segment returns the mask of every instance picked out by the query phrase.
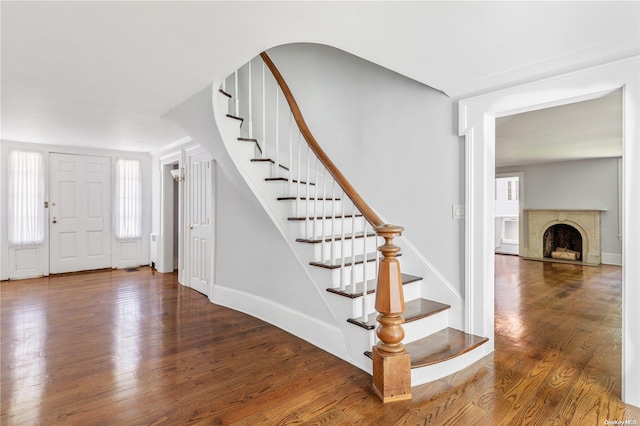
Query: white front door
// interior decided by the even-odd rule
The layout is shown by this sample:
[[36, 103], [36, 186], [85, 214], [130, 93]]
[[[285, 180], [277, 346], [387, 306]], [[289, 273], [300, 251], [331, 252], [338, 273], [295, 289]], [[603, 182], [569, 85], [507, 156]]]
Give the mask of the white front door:
[[50, 157], [50, 209], [49, 213], [50, 245], [50, 273], [58, 273], [106, 268], [111, 266], [111, 158], [91, 156], [52, 153]]
[[210, 292], [209, 278], [213, 259], [211, 249], [212, 212], [213, 184], [213, 164], [211, 155], [206, 152], [202, 152], [188, 157], [187, 174], [185, 180], [187, 187], [187, 219], [186, 223], [188, 227], [187, 233], [188, 237], [188, 286], [208, 296]]

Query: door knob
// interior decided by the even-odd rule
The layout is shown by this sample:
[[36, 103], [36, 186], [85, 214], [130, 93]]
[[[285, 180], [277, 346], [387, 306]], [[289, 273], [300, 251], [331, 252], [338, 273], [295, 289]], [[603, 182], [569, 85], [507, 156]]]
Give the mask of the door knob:
[[190, 230], [193, 230], [193, 225], [190, 225]]
[[56, 217], [54, 217], [52, 222], [53, 224], [57, 223]]

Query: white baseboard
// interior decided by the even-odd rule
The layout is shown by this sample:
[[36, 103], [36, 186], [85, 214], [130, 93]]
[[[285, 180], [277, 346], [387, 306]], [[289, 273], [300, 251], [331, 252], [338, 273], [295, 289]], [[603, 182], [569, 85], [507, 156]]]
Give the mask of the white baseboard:
[[345, 342], [341, 331], [338, 327], [309, 316], [273, 301], [254, 295], [234, 289], [214, 284], [211, 301], [216, 304], [242, 312], [260, 319], [286, 331], [342, 359], [347, 359], [347, 351]]
[[606, 253], [602, 253], [601, 256], [601, 263], [603, 264], [612, 265], [616, 265], [621, 266], [622, 264], [622, 255], [620, 254]]

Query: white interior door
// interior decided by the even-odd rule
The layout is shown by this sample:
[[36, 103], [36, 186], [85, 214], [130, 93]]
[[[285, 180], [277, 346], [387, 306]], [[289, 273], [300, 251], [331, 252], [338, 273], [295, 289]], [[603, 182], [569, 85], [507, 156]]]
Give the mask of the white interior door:
[[188, 157], [188, 173], [185, 180], [187, 185], [188, 203], [187, 225], [188, 245], [188, 286], [208, 296], [210, 292], [209, 277], [212, 269], [211, 234], [212, 228], [213, 168], [211, 155], [205, 152]]
[[50, 273], [58, 273], [106, 268], [111, 266], [111, 158], [91, 156], [52, 153], [50, 157], [50, 210], [49, 214], [50, 246]]

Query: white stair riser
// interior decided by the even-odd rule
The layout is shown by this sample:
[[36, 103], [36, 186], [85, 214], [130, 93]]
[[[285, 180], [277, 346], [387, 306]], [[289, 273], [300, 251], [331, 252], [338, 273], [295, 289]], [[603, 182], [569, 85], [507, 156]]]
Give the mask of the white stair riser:
[[492, 351], [486, 343], [466, 353], [445, 361], [427, 366], [411, 369], [411, 382], [412, 386], [416, 386], [435, 381], [459, 371], [477, 361]]
[[403, 324], [405, 335], [403, 342], [407, 343], [415, 341], [449, 327], [449, 309], [446, 310], [422, 319]]
[[[342, 201], [318, 200], [320, 201], [292, 200], [281, 201], [289, 206], [289, 211], [291, 216], [296, 217], [340, 216], [342, 213]], [[344, 213], [349, 214], [352, 214], [351, 208]], [[281, 196], [291, 196], [288, 194], [284, 194]]]
[[344, 227], [344, 233], [347, 235], [351, 234], [353, 228], [357, 232], [363, 232], [363, 222], [362, 217], [356, 217], [354, 222], [351, 218], [347, 218], [338, 220], [326, 219], [310, 219], [298, 221], [290, 221], [299, 223], [297, 225], [299, 228], [297, 235], [302, 238], [307, 238], [318, 237], [322, 235], [341, 235]]
[[[326, 270], [330, 272], [330, 280], [325, 281], [333, 288], [337, 288], [340, 287], [342, 282], [345, 286], [349, 286], [354, 282], [363, 282], [365, 270], [363, 264], [357, 264], [353, 266], [345, 266], [344, 268], [328, 269]], [[369, 280], [376, 278], [377, 274], [375, 266], [375, 262], [368, 262], [366, 269], [366, 279]]]
[[[346, 239], [343, 241], [328, 241], [328, 242], [312, 244], [312, 257], [314, 261], [319, 262], [328, 261], [332, 259], [338, 259], [342, 257], [344, 252], [345, 257], [350, 258], [354, 252], [357, 255], [361, 255], [365, 253], [365, 238], [355, 238], [354, 240], [350, 239]], [[366, 237], [366, 253], [373, 253], [377, 252], [377, 244], [378, 242], [376, 237]], [[353, 240], [355, 244], [351, 244]]]
[[[346, 318], [358, 318], [362, 316], [363, 301], [363, 297], [353, 298], [353, 299], [339, 295], [335, 295], [331, 298], [332, 304], [338, 312]], [[419, 298], [419, 290], [420, 284], [417, 282], [403, 286], [406, 301], [413, 300], [415, 295]], [[374, 293], [368, 294], [366, 298], [367, 313], [371, 314], [375, 312], [375, 291]]]

